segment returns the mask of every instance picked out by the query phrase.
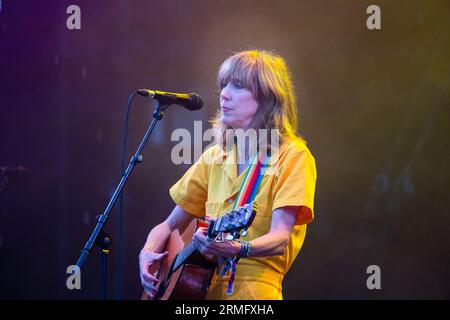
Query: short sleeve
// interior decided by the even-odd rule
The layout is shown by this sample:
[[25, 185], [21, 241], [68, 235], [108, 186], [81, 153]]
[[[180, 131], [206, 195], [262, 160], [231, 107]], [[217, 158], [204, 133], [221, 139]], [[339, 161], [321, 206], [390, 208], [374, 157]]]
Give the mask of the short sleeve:
[[310, 222], [314, 219], [314, 197], [317, 173], [316, 172], [315, 160], [310, 151], [307, 149], [301, 152], [289, 155], [280, 165], [277, 171], [277, 178], [274, 186], [273, 193], [274, 198], [272, 210], [287, 206], [300, 206], [299, 212], [297, 216], [296, 224], [306, 224]]
[[205, 204], [207, 198], [209, 175], [210, 154], [209, 149], [203, 153], [197, 162], [193, 164], [179, 180], [170, 188], [169, 192], [174, 202], [186, 211], [195, 216], [202, 217], [205, 215]]

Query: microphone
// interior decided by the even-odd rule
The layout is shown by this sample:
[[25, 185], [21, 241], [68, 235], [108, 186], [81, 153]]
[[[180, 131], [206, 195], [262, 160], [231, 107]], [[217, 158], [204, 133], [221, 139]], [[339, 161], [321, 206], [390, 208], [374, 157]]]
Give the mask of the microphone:
[[138, 89], [137, 92], [141, 95], [146, 97], [150, 97], [158, 100], [162, 104], [168, 105], [173, 104], [180, 105], [191, 111], [201, 109], [203, 105], [203, 101], [201, 97], [195, 93], [183, 94], [185, 93], [177, 93], [167, 92], [155, 90], [142, 89]]

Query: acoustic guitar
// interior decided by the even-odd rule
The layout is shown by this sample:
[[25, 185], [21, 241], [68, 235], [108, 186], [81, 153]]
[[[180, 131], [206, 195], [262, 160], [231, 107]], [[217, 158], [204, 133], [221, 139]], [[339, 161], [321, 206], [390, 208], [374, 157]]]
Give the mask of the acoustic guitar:
[[[177, 230], [171, 233], [168, 240], [164, 251], [168, 251], [168, 256], [161, 263], [156, 263], [149, 268], [149, 272], [155, 275], [160, 281], [157, 294], [153, 298], [153, 300], [203, 300], [206, 294], [217, 266], [217, 259], [203, 256], [194, 246], [192, 243], [193, 236], [198, 227], [203, 226], [208, 227], [206, 236], [209, 241], [215, 241], [218, 236], [222, 237], [227, 234], [227, 240], [236, 239], [246, 235], [248, 228], [252, 223], [257, 211], [256, 204], [250, 203], [235, 209], [230, 212], [223, 215], [217, 219], [210, 221], [209, 226], [203, 221], [195, 219], [181, 235]], [[146, 300], [150, 299], [144, 290], [141, 300]]]

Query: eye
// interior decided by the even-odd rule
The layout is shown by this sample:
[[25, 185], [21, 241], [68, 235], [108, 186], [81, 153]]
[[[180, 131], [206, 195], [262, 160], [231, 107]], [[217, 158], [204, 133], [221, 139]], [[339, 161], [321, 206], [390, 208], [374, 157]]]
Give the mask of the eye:
[[220, 81], [219, 87], [220, 85], [220, 89], [222, 89], [228, 84], [223, 81], [221, 83]]
[[233, 84], [234, 87], [238, 89], [242, 89], [243, 87], [242, 83], [239, 81], [234, 81]]

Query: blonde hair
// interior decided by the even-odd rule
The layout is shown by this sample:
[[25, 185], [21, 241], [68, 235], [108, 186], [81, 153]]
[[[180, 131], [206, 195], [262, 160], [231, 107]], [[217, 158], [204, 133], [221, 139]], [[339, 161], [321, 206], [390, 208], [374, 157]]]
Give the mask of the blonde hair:
[[[283, 58], [270, 52], [262, 50], [250, 50], [236, 53], [225, 60], [219, 68], [217, 83], [219, 91], [229, 82], [240, 82], [243, 86], [251, 91], [255, 99], [259, 105], [258, 109], [250, 125], [250, 128], [259, 129], [266, 129], [270, 135], [271, 129], [278, 129], [279, 137], [282, 142], [287, 139], [304, 140], [297, 133], [297, 122], [296, 99], [291, 78], [291, 74]], [[228, 134], [233, 131], [227, 129], [233, 129], [220, 122], [221, 114], [220, 110], [211, 121], [216, 131], [216, 143], [225, 147], [225, 141], [229, 138]]]

